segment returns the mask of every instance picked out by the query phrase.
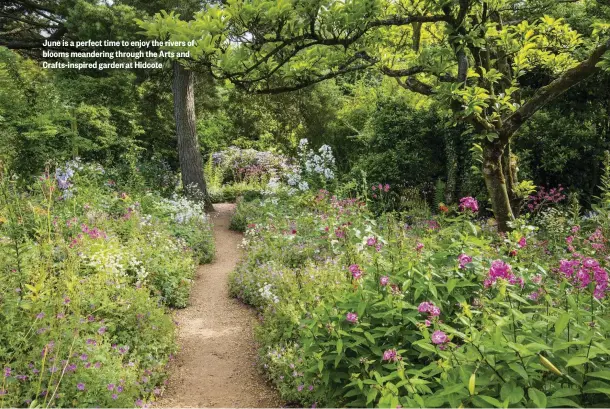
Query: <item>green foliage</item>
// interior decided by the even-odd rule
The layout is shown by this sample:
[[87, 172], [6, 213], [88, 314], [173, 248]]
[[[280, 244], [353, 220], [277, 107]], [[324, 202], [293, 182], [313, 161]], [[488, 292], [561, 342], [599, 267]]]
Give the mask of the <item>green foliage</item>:
[[0, 289], [0, 359], [4, 371], [0, 399], [0, 406], [13, 407], [31, 406], [84, 407], [89, 406], [130, 407], [155, 398], [166, 373], [166, 367], [176, 349], [173, 323], [167, 307], [184, 307], [188, 301], [191, 280], [198, 260], [209, 260], [213, 252], [211, 228], [207, 218], [197, 205], [178, 199], [170, 200], [136, 189], [127, 193], [112, 178], [112, 171], [77, 161], [72, 161], [53, 172], [49, 170], [24, 191], [9, 173], [3, 172], [0, 179]]
[[[476, 223], [469, 213], [452, 210], [432, 221], [414, 218], [406, 230], [401, 219], [387, 215], [376, 218], [357, 202], [317, 195], [280, 199], [279, 206], [268, 199], [256, 204], [240, 204], [238, 212], [242, 224], [248, 224], [245, 235], [247, 256], [231, 277], [231, 294], [262, 310], [262, 323], [258, 335], [262, 362], [283, 396], [302, 405], [373, 407], [560, 407], [593, 406], [607, 402], [607, 299], [604, 288], [608, 273], [588, 277], [603, 287], [581, 286], [562, 257], [607, 271], [604, 256], [607, 250], [601, 230], [592, 233], [574, 229], [554, 238], [553, 245], [535, 233], [535, 228], [520, 222], [512, 233], [500, 238], [484, 224]], [[572, 236], [570, 243], [582, 257], [565, 254], [567, 234]], [[545, 248], [552, 245], [556, 254], [547, 253]]]

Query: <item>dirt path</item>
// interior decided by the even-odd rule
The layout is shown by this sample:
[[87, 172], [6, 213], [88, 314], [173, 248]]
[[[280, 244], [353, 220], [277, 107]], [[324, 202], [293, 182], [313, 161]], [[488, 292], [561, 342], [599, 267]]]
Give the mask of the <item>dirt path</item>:
[[256, 316], [252, 310], [238, 301], [229, 297], [227, 278], [238, 262], [241, 252], [238, 247], [242, 239], [241, 234], [228, 230], [234, 204], [217, 204], [214, 219], [214, 232], [216, 243], [216, 257], [214, 262], [199, 268], [192, 291], [190, 306], [176, 312], [176, 319], [179, 323], [178, 339], [180, 350], [171, 369], [168, 385], [162, 397], [156, 402], [155, 407], [278, 407], [280, 403], [277, 394], [265, 381], [255, 366], [256, 354], [253, 337], [253, 327]]

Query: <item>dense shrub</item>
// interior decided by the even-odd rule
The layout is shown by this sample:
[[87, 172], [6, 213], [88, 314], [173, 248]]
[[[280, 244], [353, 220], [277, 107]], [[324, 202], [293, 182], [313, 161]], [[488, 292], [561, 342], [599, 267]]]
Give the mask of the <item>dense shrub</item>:
[[610, 345], [608, 338], [606, 225], [594, 225], [586, 230], [567, 218], [563, 222], [570, 235], [554, 238], [521, 221], [509, 235], [499, 236], [485, 223], [472, 218], [480, 208], [473, 198], [465, 198], [458, 207], [446, 208], [437, 219], [412, 219], [408, 223], [396, 216], [373, 217], [363, 202], [354, 199], [340, 200], [323, 193], [315, 197], [283, 198], [279, 205], [268, 198], [257, 206], [248, 205], [246, 240], [247, 256], [231, 278], [231, 293], [260, 309], [263, 321], [257, 336], [262, 345], [261, 359], [270, 377], [286, 399], [305, 404], [333, 406], [474, 407], [567, 407], [607, 404]]

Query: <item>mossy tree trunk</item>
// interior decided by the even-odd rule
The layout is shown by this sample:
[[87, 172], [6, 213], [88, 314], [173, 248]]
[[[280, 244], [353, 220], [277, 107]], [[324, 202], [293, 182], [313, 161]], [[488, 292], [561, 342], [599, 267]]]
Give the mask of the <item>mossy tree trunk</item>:
[[194, 74], [177, 61], [173, 61], [173, 81], [172, 88], [174, 99], [174, 112], [179, 161], [181, 170], [182, 183], [186, 194], [192, 198], [203, 202], [206, 211], [213, 211], [214, 209], [208, 193], [203, 170], [203, 161], [197, 136], [196, 127], [196, 118], [194, 94]]

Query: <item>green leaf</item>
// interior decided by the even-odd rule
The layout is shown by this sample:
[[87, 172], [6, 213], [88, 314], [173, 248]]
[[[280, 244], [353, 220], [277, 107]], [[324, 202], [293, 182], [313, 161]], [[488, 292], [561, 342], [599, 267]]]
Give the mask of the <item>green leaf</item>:
[[504, 383], [501, 388], [500, 392], [500, 396], [502, 400], [508, 400], [512, 404], [518, 403], [523, 399], [524, 395], [524, 389], [512, 382]]
[[[480, 399], [484, 401], [484, 402], [497, 408], [502, 408], [504, 407], [503, 403], [498, 400], [497, 399], [490, 396], [482, 395], [477, 395], [473, 397], [473, 401], [479, 400]], [[482, 407], [486, 407], [486, 405], [478, 405], [476, 406]]]
[[337, 353], [341, 354], [343, 347], [343, 340], [340, 338], [339, 338], [336, 345]]
[[547, 407], [573, 407], [578, 408], [581, 406], [576, 403], [570, 399], [564, 398], [549, 398], [547, 403]]
[[582, 357], [578, 356], [570, 359], [568, 361], [566, 365], [567, 367], [580, 365], [588, 362], [590, 360], [586, 357]]
[[367, 405], [373, 401], [376, 397], [378, 393], [378, 390], [375, 388], [371, 388], [368, 393], [367, 396]]
[[586, 376], [594, 377], [603, 379], [608, 380], [610, 380], [610, 371], [598, 371], [596, 372], [591, 372], [586, 374]]
[[526, 380], [530, 379], [529, 378], [527, 371], [525, 370], [521, 364], [515, 363], [510, 363], [509, 365], [510, 369], [511, 369], [522, 377]]
[[570, 320], [570, 314], [569, 312], [565, 312], [559, 316], [555, 323], [555, 333], [557, 336], [561, 335], [567, 326]]
[[528, 395], [531, 401], [536, 407], [541, 408], [545, 408], [547, 405], [547, 399], [544, 393], [539, 390], [535, 388], [529, 388], [528, 391]]
[[375, 344], [375, 340], [373, 336], [368, 332], [364, 332], [364, 336], [365, 336], [367, 340], [373, 344]]
[[362, 317], [366, 308], [366, 301], [362, 301], [358, 304], [357, 313], [359, 317]]

